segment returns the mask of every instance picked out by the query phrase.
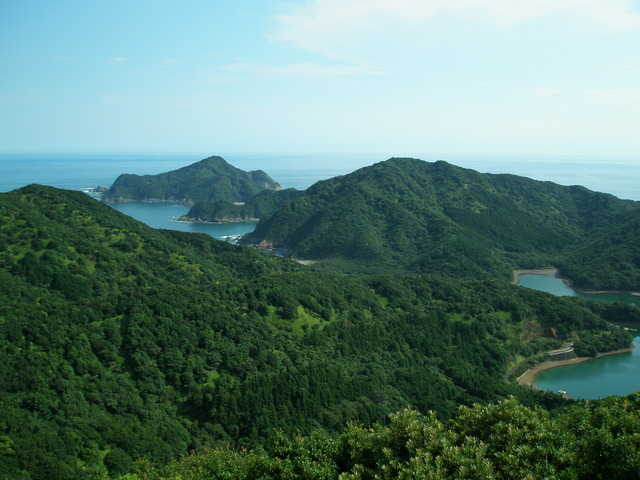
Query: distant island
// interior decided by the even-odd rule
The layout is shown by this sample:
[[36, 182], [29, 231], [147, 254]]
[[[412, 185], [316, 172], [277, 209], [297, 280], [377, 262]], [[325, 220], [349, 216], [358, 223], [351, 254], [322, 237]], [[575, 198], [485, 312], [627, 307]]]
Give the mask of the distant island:
[[258, 193], [264, 190], [281, 190], [280, 185], [262, 170], [246, 172], [231, 165], [220, 156], [212, 156], [191, 165], [172, 171], [155, 175], [145, 175], [121, 174], [109, 189], [104, 193], [103, 200], [107, 202], [175, 202], [191, 205], [200, 201], [210, 201], [245, 202]]

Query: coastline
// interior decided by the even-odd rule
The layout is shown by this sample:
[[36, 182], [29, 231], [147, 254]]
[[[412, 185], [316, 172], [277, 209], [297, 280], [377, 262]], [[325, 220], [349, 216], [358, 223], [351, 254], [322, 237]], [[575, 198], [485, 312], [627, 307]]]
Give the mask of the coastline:
[[520, 275], [525, 274], [543, 275], [561, 278], [559, 276], [559, 270], [554, 267], [549, 268], [541, 269], [522, 269], [513, 271], [513, 278], [511, 282], [513, 284], [517, 284], [520, 280]]
[[188, 217], [184, 215], [175, 220], [182, 223], [205, 224], [217, 224], [240, 223], [256, 223], [260, 221], [260, 218], [250, 217], [239, 217], [229, 218], [229, 217], [217, 219], [210, 220], [206, 220]]
[[573, 364], [577, 364], [592, 360], [606, 356], [615, 355], [629, 352], [633, 350], [636, 346], [631, 346], [627, 348], [603, 353], [599, 353], [594, 357], [577, 357], [572, 359], [555, 361], [546, 361], [535, 366], [528, 370], [515, 380], [517, 384], [523, 386], [528, 386], [536, 389], [534, 382], [539, 374], [544, 371], [559, 367]]
[[520, 280], [520, 275], [524, 274], [543, 275], [554, 277], [560, 279], [576, 292], [587, 295], [594, 294], [627, 294], [635, 296], [640, 296], [640, 292], [615, 290], [588, 291], [577, 288], [573, 285], [573, 282], [569, 279], [562, 277], [558, 269], [554, 267], [539, 269], [522, 269], [513, 271], [513, 277], [511, 284], [517, 285]]

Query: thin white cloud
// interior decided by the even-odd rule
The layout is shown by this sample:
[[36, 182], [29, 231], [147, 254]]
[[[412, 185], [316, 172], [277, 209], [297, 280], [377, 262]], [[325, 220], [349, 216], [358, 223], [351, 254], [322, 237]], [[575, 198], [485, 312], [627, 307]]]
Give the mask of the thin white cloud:
[[104, 65], [115, 65], [125, 63], [129, 61], [129, 59], [125, 57], [114, 57]]
[[332, 55], [341, 42], [357, 42], [360, 34], [387, 32], [400, 28], [423, 28], [437, 16], [454, 16], [475, 17], [484, 22], [487, 18], [504, 25], [513, 25], [532, 19], [554, 15], [561, 15], [587, 20], [596, 25], [615, 30], [640, 29], [640, 11], [631, 0], [420, 0], [312, 0], [285, 13], [274, 16], [277, 24], [275, 31], [269, 36], [270, 40], [285, 42], [300, 48]]
[[558, 89], [550, 87], [539, 87], [534, 89], [534, 94], [539, 97], [545, 97], [555, 95], [559, 93], [560, 92]]
[[159, 62], [161, 66], [165, 68], [174, 67], [185, 63], [186, 62], [182, 59], [176, 58], [167, 58], [163, 59]]

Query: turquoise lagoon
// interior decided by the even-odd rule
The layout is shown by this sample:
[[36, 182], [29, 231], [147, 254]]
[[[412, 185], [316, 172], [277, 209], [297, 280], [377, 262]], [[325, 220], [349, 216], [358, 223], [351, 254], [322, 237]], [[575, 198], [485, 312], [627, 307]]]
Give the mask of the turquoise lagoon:
[[[633, 343], [636, 348], [629, 352], [607, 356], [577, 364], [563, 366], [541, 372], [533, 384], [538, 388], [551, 391], [566, 391], [569, 396], [578, 399], [596, 399], [614, 395], [626, 395], [640, 390], [640, 342], [640, 331], [631, 331], [636, 334]], [[519, 279], [518, 285], [563, 296], [578, 296], [600, 301], [622, 301], [633, 304], [640, 303], [640, 297], [624, 293], [586, 294], [574, 291], [561, 279], [550, 275], [522, 274]]]

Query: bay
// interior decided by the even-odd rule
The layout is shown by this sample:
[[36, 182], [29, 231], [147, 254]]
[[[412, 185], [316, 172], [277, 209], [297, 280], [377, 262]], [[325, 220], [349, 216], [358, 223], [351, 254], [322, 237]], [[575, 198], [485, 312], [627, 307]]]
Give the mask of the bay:
[[130, 203], [118, 203], [108, 204], [113, 208], [154, 228], [170, 229], [179, 231], [203, 233], [208, 234], [220, 240], [233, 241], [239, 236], [254, 230], [256, 222], [216, 223], [197, 223], [181, 222], [176, 219], [189, 212], [189, 207], [183, 205], [171, 203], [160, 203], [132, 202]]
[[539, 274], [520, 274], [518, 285], [521, 286], [547, 292], [559, 296], [576, 296], [592, 300], [607, 302], [625, 302], [633, 305], [640, 304], [640, 296], [622, 292], [618, 293], [586, 293], [575, 291], [562, 279], [551, 275]]
[[603, 357], [577, 364], [563, 366], [541, 372], [534, 383], [537, 388], [550, 391], [566, 391], [569, 396], [576, 399], [595, 399], [602, 398], [612, 395], [627, 395], [640, 390], [640, 337], [636, 336], [632, 342], [635, 347], [632, 351]]
[[[636, 335], [633, 344], [636, 348], [629, 352], [607, 356], [577, 364], [562, 366], [541, 372], [537, 377], [534, 384], [537, 388], [550, 391], [566, 391], [569, 396], [578, 399], [595, 399], [602, 398], [612, 395], [626, 395], [640, 390], [640, 342], [640, 336], [638, 330], [630, 330]], [[578, 296], [594, 300], [607, 302], [618, 301], [634, 304], [640, 301], [640, 297], [624, 293], [586, 294], [574, 291], [561, 279], [550, 275], [528, 274], [520, 274], [518, 285], [562, 296]], [[633, 329], [638, 327], [629, 327]]]

